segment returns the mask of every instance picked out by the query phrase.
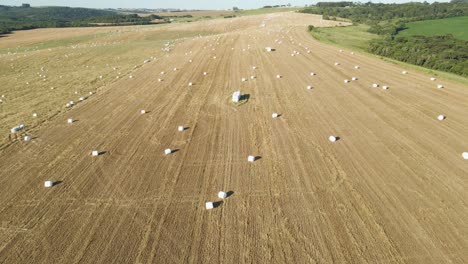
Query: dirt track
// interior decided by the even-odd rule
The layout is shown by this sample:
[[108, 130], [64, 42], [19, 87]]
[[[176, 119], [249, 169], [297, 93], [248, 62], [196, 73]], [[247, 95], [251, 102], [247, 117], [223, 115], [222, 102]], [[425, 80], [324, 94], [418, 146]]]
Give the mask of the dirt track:
[[[468, 149], [468, 88], [445, 80], [430, 81], [429, 76], [413, 72], [403, 76], [401, 68], [379, 60], [319, 43], [310, 37], [304, 25], [322, 25], [318, 17], [291, 13], [211, 21], [177, 26], [183, 29], [207, 24], [227, 32], [215, 36], [186, 40], [176, 47], [168, 56], [144, 66], [133, 74], [134, 78], [123, 78], [110, 88], [45, 124], [35, 131], [31, 142], [17, 142], [0, 152], [0, 263], [468, 263], [468, 162], [460, 154]], [[205, 201], [218, 201], [216, 194], [222, 190], [234, 193], [214, 210], [204, 210]], [[250, 96], [248, 102], [236, 107], [229, 102], [232, 92], [239, 89]], [[52, 188], [43, 188], [45, 180], [62, 181]], [[98, 157], [90, 157], [93, 148], [106, 152]], [[255, 163], [247, 163], [247, 155], [261, 156]], [[178, 149], [174, 154], [165, 157], [164, 148]], [[388, 85], [391, 89], [371, 88], [373, 83]], [[340, 140], [334, 143], [327, 141], [330, 135], [340, 136]], [[177, 125], [188, 125], [187, 131], [177, 132]], [[359, 80], [346, 84], [342, 81], [354, 76]], [[276, 47], [276, 52], [264, 52], [266, 46]], [[282, 114], [277, 120], [270, 117], [273, 111]], [[437, 121], [438, 114], [446, 114], [447, 120]], [[71, 125], [65, 121], [71, 117], [79, 120]], [[445, 89], [436, 89], [437, 83], [444, 83]], [[144, 115], [138, 113], [142, 108], [150, 112]], [[256, 75], [256, 80], [240, 81]], [[258, 27], [265, 19], [266, 28]], [[290, 56], [295, 49], [300, 55]]]

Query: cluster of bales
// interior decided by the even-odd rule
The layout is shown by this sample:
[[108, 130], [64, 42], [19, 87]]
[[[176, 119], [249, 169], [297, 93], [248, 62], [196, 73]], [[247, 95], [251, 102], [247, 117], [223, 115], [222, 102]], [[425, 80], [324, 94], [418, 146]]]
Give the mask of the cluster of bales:
[[[232, 94], [232, 102], [237, 103], [241, 100], [242, 95], [240, 89]], [[219, 202], [207, 201], [204, 206], [208, 210], [216, 208]], [[223, 200], [229, 197], [229, 193], [220, 190], [217, 195], [218, 198]], [[12, 128], [10, 133], [16, 133], [26, 128], [23, 124], [22, 124]], [[334, 143], [340, 140], [340, 137], [336, 135], [330, 135], [328, 138], [329, 141]], [[247, 158], [247, 162], [253, 163], [260, 158], [250, 154]], [[104, 153], [97, 150], [91, 150], [91, 157], [98, 157]], [[349, 79], [345, 79], [344, 81], [345, 85], [354, 81], [358, 81], [358, 77], [353, 76]], [[173, 49], [173, 45], [168, 42], [163, 50], [168, 53]], [[52, 181], [44, 181], [44, 187], [49, 188], [56, 184]], [[164, 149], [164, 155], [172, 155], [175, 151], [169, 148]], [[180, 133], [188, 129], [183, 125], [181, 125], [176, 128]], [[265, 52], [274, 52], [276, 49], [272, 47], [265, 47]], [[446, 115], [440, 115], [436, 117], [440, 122], [446, 119]], [[74, 107], [75, 102], [71, 101], [66, 104], [66, 107]], [[68, 124], [73, 124], [75, 121], [72, 117], [66, 120]], [[463, 159], [468, 160], [468, 152], [463, 152], [462, 155]], [[291, 56], [301, 55], [299, 51], [294, 50], [291, 54]], [[275, 112], [271, 116], [275, 119], [279, 118], [281, 115]], [[373, 83], [371, 88], [379, 88], [381, 84]], [[382, 90], [389, 90], [389, 85], [382, 85]], [[24, 141], [31, 141], [31, 136], [24, 136]], [[240, 82], [247, 82], [248, 78], [246, 77], [242, 77]], [[438, 84], [436, 88], [440, 89], [444, 88], [443, 84]], [[354, 65], [354, 69], [358, 70], [362, 68], [358, 65]], [[308, 85], [305, 89], [311, 90], [315, 87]], [[283, 75], [277, 74], [276, 79], [282, 79]], [[83, 101], [87, 99], [86, 97], [80, 97], [78, 101]], [[341, 66], [341, 63], [335, 61], [334, 66]], [[140, 114], [146, 114], [147, 110], [140, 110]], [[252, 80], [256, 79], [256, 75], [251, 75], [250, 78]], [[402, 71], [402, 75], [408, 75], [408, 71]], [[316, 72], [310, 72], [310, 76], [316, 76]], [[193, 86], [195, 82], [189, 82], [187, 86]], [[279, 45], [283, 42], [280, 40], [274, 40]], [[305, 47], [308, 54], [312, 51], [309, 48]], [[436, 81], [436, 77], [431, 77], [430, 81]], [[252, 66], [253, 71], [259, 68], [256, 66]], [[148, 59], [143, 62], [148, 63], [153, 60]], [[262, 22], [261, 27], [265, 27], [266, 23]], [[173, 71], [178, 71], [180, 68], [173, 68]], [[207, 76], [208, 72], [203, 72], [203, 76]], [[163, 78], [158, 78], [158, 82], [162, 82]], [[159, 75], [166, 75], [163, 70]], [[185, 54], [188, 56], [192, 54], [191, 50], [190, 52]], [[32, 115], [37, 118], [37, 112]], [[131, 74], [128, 78], [134, 78]], [[211, 58], [215, 59], [218, 57], [214, 56]], [[294, 44], [293, 39], [289, 40]], [[192, 63], [192, 58], [188, 61]], [[338, 52], [342, 53], [343, 49]], [[302, 46], [299, 42], [300, 46]]]

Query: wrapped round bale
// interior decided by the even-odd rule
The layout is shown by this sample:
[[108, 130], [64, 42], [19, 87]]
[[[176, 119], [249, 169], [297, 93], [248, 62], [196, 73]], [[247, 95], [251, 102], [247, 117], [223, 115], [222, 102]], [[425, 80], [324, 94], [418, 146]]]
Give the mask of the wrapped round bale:
[[223, 191], [219, 191], [221, 192], [218, 192], [218, 197], [222, 199], [226, 199], [227, 197], [227, 193]]
[[462, 157], [466, 160], [468, 160], [468, 152], [463, 152], [462, 155]]

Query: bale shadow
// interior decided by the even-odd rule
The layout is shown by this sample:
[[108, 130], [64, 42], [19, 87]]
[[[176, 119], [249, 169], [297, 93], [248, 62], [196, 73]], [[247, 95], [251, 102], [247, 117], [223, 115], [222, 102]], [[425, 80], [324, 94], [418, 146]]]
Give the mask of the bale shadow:
[[180, 149], [173, 149], [171, 152], [171, 154], [173, 154], [180, 151]]
[[108, 151], [99, 151], [98, 154], [98, 156], [100, 156], [104, 155], [108, 153]]
[[250, 94], [244, 94], [240, 96], [240, 100], [238, 101], [244, 101], [244, 100], [248, 101], [250, 98]]
[[57, 181], [52, 182], [52, 186], [56, 186], [61, 184], [62, 183], [64, 182], [61, 180]]
[[213, 208], [217, 208], [220, 207], [223, 203], [223, 201], [216, 201], [218, 202], [213, 202]]
[[228, 198], [234, 194], [234, 191], [228, 191], [226, 194], [226, 198]]
[[263, 158], [260, 156], [255, 156], [254, 161], [258, 161], [259, 160]]
[[250, 98], [250, 94], [243, 94], [245, 95], [241, 95], [238, 102], [232, 102], [230, 96], [229, 99], [234, 106], [238, 107], [242, 105], [247, 103], [248, 102]]

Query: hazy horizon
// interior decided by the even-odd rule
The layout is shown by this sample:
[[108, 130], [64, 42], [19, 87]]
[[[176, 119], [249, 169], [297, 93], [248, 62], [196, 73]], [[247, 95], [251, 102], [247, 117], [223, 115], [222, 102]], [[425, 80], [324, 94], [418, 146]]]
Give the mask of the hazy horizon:
[[[69, 1], [63, 0], [36, 0], [32, 1], [22, 0], [7, 0], [0, 2], [1, 5], [7, 5], [18, 6], [24, 3], [28, 3], [34, 6], [63, 6], [76, 7], [99, 8], [151, 8], [149, 9], [164, 8], [193, 9], [213, 10], [230, 9], [234, 6], [244, 9], [259, 8], [268, 5], [285, 5], [289, 3], [293, 6], [303, 6], [306, 4], [314, 4], [321, 1], [287, 0], [283, 1], [260, 0], [258, 1], [240, 0], [225, 0], [213, 2], [212, 0], [200, 0], [196, 1], [182, 0], [165, 1], [163, 2], [146, 0], [140, 1], [123, 0], [119, 1], [105, 0], [98, 1], [88, 0], [73, 0]], [[370, 1], [376, 3], [396, 3], [415, 2], [406, 0], [396, 1], [388, 0], [390, 1]], [[448, 1], [437, 1], [440, 2], [450, 2]], [[436, 1], [426, 1], [431, 3]], [[336, 1], [326, 1], [329, 2], [337, 2]], [[415, 1], [419, 3], [424, 1]]]

